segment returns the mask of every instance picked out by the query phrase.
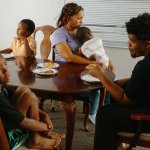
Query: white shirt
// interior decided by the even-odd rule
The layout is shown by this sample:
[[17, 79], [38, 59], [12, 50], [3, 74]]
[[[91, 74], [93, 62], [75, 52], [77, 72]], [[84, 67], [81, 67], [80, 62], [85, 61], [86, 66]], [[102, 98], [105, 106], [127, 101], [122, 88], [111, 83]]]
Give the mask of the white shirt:
[[88, 58], [89, 58], [94, 54], [96, 54], [96, 60], [102, 63], [104, 63], [108, 68], [109, 60], [109, 59], [105, 52], [102, 42], [103, 41], [99, 38], [92, 38], [92, 39], [87, 41], [82, 45], [81, 50], [84, 56]]

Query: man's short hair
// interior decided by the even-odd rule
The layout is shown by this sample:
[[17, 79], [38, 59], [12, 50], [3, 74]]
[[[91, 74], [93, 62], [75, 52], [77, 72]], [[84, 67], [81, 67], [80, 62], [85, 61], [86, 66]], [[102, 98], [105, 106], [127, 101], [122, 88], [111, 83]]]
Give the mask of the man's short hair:
[[35, 28], [35, 24], [32, 20], [28, 19], [24, 19], [22, 20], [21, 21], [21, 22], [26, 24], [27, 26], [27, 30], [31, 32], [31, 34], [34, 32]]
[[128, 34], [132, 34], [135, 35], [137, 40], [144, 41], [149, 41], [150, 39], [150, 14], [148, 13], [145, 13], [141, 14], [136, 17], [131, 18], [127, 23], [126, 21], [126, 29]]

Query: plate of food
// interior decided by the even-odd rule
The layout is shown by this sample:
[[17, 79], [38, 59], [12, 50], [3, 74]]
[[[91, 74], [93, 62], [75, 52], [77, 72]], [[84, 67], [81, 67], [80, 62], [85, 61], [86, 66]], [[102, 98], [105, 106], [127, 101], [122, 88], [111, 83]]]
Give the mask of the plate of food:
[[42, 67], [54, 68], [58, 68], [59, 66], [59, 64], [51, 61], [48, 62], [40, 63], [37, 64], [37, 66]]
[[56, 69], [44, 68], [37, 68], [33, 70], [33, 73], [38, 74], [36, 75], [48, 76], [57, 74], [58, 71]]

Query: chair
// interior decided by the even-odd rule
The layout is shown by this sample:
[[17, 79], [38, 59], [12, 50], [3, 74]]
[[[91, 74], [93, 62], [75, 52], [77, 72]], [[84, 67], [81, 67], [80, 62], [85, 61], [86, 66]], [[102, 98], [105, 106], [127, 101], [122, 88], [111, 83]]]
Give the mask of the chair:
[[5, 133], [5, 132], [1, 118], [0, 119], [0, 150], [10, 150], [9, 144], [7, 138], [6, 134]]
[[[50, 36], [55, 29], [53, 26], [49, 25], [45, 25], [40, 27], [35, 28], [35, 30], [33, 34], [32, 33], [32, 37], [35, 39], [36, 38], [36, 34], [38, 31], [42, 31], [42, 32], [44, 36], [42, 42], [41, 40], [40, 49], [40, 54], [42, 59], [48, 59], [49, 56], [51, 51], [51, 47]], [[46, 101], [41, 98], [40, 108], [43, 109], [43, 102]], [[53, 102], [51, 99], [52, 104], [51, 102], [51, 106], [52, 112], [54, 111]]]
[[140, 146], [148, 148], [150, 148], [150, 134], [146, 133], [141, 133], [142, 125], [143, 122], [146, 121], [150, 121], [150, 115], [142, 114], [131, 114], [130, 118], [133, 120], [138, 122], [138, 124], [137, 128], [136, 133], [124, 132], [119, 132], [117, 135], [116, 148], [117, 150], [117, 148], [121, 143], [125, 143], [129, 144], [129, 148], [128, 146], [127, 150], [132, 150], [133, 147]]
[[35, 39], [35, 38], [37, 31], [42, 31], [42, 32], [44, 36], [43, 40], [41, 42], [40, 46], [40, 50], [41, 58], [44, 59], [48, 59], [49, 53], [50, 55], [51, 47], [50, 36], [55, 29], [53, 26], [49, 25], [43, 25], [45, 26], [37, 27], [32, 35], [33, 38]]

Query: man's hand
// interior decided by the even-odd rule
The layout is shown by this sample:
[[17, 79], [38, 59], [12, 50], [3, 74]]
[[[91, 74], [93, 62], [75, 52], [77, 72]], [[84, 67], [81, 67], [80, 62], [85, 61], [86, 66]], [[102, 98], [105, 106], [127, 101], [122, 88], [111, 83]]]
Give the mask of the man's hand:
[[91, 64], [87, 66], [86, 67], [86, 68], [92, 76], [99, 78], [99, 76], [102, 71], [103, 64], [99, 64], [101, 63], [97, 64]]
[[109, 59], [109, 62], [108, 69], [113, 72], [115, 71], [114, 67], [111, 61]]

